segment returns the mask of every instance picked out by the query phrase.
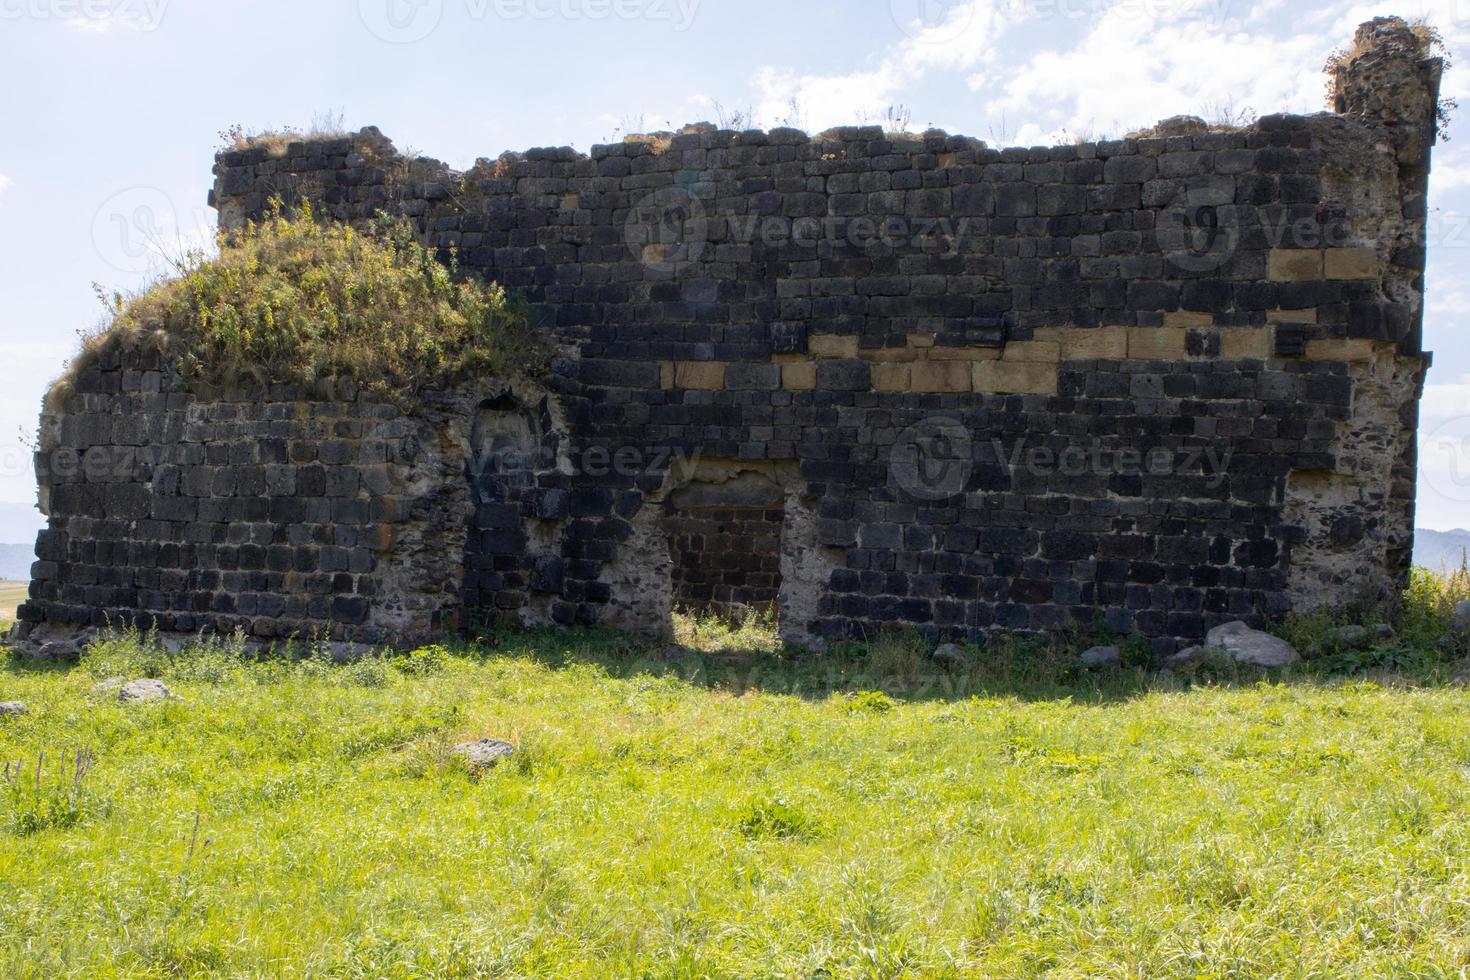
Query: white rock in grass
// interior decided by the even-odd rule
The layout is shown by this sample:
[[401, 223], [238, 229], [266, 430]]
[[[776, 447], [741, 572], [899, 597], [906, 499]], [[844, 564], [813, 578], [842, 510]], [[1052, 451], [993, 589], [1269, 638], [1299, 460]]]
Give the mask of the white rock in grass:
[[123, 702], [131, 703], [164, 700], [172, 697], [171, 693], [165, 685], [160, 681], [152, 679], [146, 679], [128, 682], [118, 689], [118, 699]]
[[963, 650], [958, 644], [946, 643], [937, 647], [931, 654], [931, 658], [936, 662], [951, 665], [963, 665], [966, 660]]
[[26, 707], [23, 703], [14, 701], [9, 701], [5, 702], [0, 702], [0, 716], [24, 715], [28, 713]]
[[1094, 668], [1113, 667], [1120, 666], [1122, 659], [1121, 649], [1116, 646], [1099, 646], [1090, 649], [1081, 654], [1081, 661], [1085, 666]]
[[1470, 633], [1470, 600], [1466, 600], [1457, 604], [1454, 614], [1454, 627], [1457, 632], [1464, 633]]
[[452, 754], [463, 757], [472, 769], [486, 769], [495, 766], [500, 760], [509, 756], [515, 751], [511, 744], [500, 740], [490, 739], [482, 739], [477, 741], [460, 744], [452, 749]]
[[1267, 633], [1253, 629], [1243, 622], [1237, 621], [1214, 628], [1207, 634], [1205, 647], [1223, 649], [1237, 663], [1266, 668], [1280, 668], [1299, 662], [1301, 658], [1298, 652], [1287, 642]]
[[125, 679], [121, 677], [111, 677], [103, 680], [94, 685], [92, 689], [92, 694], [105, 695], [115, 694], [125, 684]]

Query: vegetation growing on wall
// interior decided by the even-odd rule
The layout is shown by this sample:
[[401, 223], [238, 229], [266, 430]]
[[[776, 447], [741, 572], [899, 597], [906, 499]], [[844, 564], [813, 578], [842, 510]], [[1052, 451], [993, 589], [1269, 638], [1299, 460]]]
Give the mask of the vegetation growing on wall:
[[83, 359], [111, 343], [154, 344], [173, 359], [184, 386], [229, 389], [252, 384], [312, 384], [350, 378], [370, 392], [387, 395], [412, 390], [430, 381], [527, 371], [539, 360], [539, 344], [529, 326], [524, 303], [497, 285], [460, 274], [452, 253], [447, 263], [415, 240], [407, 223], [380, 220], [369, 234], [344, 224], [318, 221], [307, 203], [295, 212], [276, 207], [268, 216], [221, 241], [217, 257], [194, 252], [179, 263], [177, 275], [134, 297], [114, 297], [111, 324], [87, 343]]

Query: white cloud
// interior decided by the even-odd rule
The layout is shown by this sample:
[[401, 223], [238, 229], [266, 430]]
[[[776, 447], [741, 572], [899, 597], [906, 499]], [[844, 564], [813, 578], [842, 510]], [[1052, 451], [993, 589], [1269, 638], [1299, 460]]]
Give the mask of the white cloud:
[[13, 185], [13, 181], [8, 177], [0, 173], [0, 198], [2, 198], [7, 190]]
[[[943, 17], [928, 22], [904, 14], [905, 3], [895, 1], [892, 5], [896, 27], [907, 35], [866, 70], [836, 75], [801, 74], [768, 66], [760, 69], [752, 81], [756, 91], [755, 118], [765, 125], [784, 120], [814, 131], [845, 124], [882, 122], [887, 109], [904, 101], [900, 92], [933, 70], [966, 70], [994, 59], [997, 42], [1006, 29], [1024, 15], [1020, 4], [1003, 0], [1010, 9], [1004, 10], [998, 0], [965, 0], [947, 6]], [[927, 5], [914, 3], [915, 16]]]
[[[1034, 120], [1016, 134], [1032, 142], [1044, 134], [1055, 138], [1061, 132], [1118, 136], [1175, 114], [1215, 116], [1241, 112], [1314, 111], [1323, 108], [1324, 84], [1320, 66], [1341, 37], [1334, 26], [1341, 6], [1314, 14], [1295, 12], [1291, 32], [1284, 34], [1257, 9], [1244, 18], [1229, 18], [1227, 6], [1184, 3], [1158, 6], [1146, 17], [1128, 4], [1115, 5], [1094, 21], [1080, 42], [1067, 49], [1040, 52], [1011, 74], [992, 108]], [[986, 77], [971, 78], [973, 88], [985, 87]]]

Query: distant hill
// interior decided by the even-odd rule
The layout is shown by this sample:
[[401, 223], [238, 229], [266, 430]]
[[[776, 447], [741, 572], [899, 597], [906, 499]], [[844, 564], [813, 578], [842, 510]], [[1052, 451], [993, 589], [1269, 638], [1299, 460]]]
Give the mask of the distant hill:
[[35, 560], [32, 544], [0, 544], [0, 580], [28, 581], [32, 564]]
[[1470, 531], [1459, 529], [1443, 532], [1417, 528], [1415, 535], [1414, 562], [1435, 571], [1454, 569], [1460, 566], [1464, 555], [1470, 552]]

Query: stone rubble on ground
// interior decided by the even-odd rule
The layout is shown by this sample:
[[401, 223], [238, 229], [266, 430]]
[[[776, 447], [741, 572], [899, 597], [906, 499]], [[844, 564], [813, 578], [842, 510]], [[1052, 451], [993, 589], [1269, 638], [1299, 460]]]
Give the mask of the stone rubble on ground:
[[1121, 649], [1116, 646], [1098, 646], [1085, 651], [1081, 656], [1081, 662], [1086, 666], [1095, 668], [1120, 666], [1122, 661]]
[[145, 679], [132, 681], [121, 685], [118, 689], [118, 699], [123, 702], [131, 703], [136, 702], [148, 702], [169, 699], [173, 696], [167, 687], [160, 681], [152, 679]]
[[1243, 622], [1235, 621], [1210, 630], [1203, 645], [1186, 648], [1165, 659], [1165, 667], [1174, 671], [1193, 670], [1217, 653], [1238, 664], [1267, 668], [1280, 668], [1299, 662], [1302, 656], [1288, 643], [1268, 633], [1253, 629]]
[[962, 646], [952, 643], [945, 643], [935, 648], [931, 654], [931, 659], [938, 663], [949, 665], [963, 665], [966, 661]]
[[23, 703], [15, 701], [7, 701], [5, 702], [0, 702], [0, 716], [24, 715], [29, 712]]
[[500, 760], [513, 754], [515, 750], [511, 744], [501, 740], [486, 739], [459, 744], [451, 750], [452, 754], [464, 758], [472, 770], [487, 769], [495, 766]]
[[1237, 621], [1211, 629], [1206, 637], [1205, 648], [1221, 648], [1237, 663], [1266, 668], [1278, 668], [1299, 662], [1301, 658], [1298, 652], [1287, 642], [1268, 633], [1253, 629], [1243, 622]]

